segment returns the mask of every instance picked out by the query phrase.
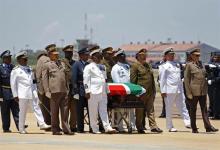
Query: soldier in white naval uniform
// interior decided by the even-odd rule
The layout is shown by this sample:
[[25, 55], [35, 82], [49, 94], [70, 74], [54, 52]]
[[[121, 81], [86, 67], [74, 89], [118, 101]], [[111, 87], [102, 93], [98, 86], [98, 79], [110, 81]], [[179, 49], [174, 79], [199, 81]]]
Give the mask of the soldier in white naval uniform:
[[[114, 54], [115, 58], [116, 56], [118, 61], [113, 67], [111, 71], [111, 75], [114, 83], [129, 83], [130, 81], [130, 66], [126, 61], [126, 56], [123, 50], [121, 49], [120, 49]], [[133, 109], [129, 111], [131, 118], [130, 122], [131, 121], [132, 130], [136, 130], [135, 119], [135, 110]], [[120, 121], [118, 126], [120, 133], [122, 130], [122, 132], [124, 131], [123, 127], [123, 123], [124, 122]], [[120, 118], [118, 116], [118, 122]], [[121, 111], [123, 111], [122, 109]], [[117, 115], [119, 115], [118, 113]]]
[[28, 104], [31, 103], [33, 111], [41, 130], [47, 129], [51, 127], [44, 122], [44, 119], [40, 108], [38, 104], [39, 102], [37, 91], [36, 83], [34, 81], [34, 75], [31, 68], [27, 65], [28, 58], [27, 56], [27, 52], [25, 51], [20, 51], [16, 56], [17, 62], [18, 60], [19, 65], [12, 70], [11, 75], [11, 80], [10, 82], [13, 96], [15, 100], [19, 102], [19, 109], [20, 107], [19, 116], [19, 131], [22, 135], [23, 134], [27, 133], [24, 128], [27, 110], [28, 108]]
[[159, 66], [159, 77], [160, 87], [162, 98], [163, 96], [165, 100], [166, 112], [166, 123], [167, 127], [169, 130], [169, 132], [177, 132], [177, 129], [174, 128], [172, 121], [172, 115], [173, 103], [175, 103], [183, 119], [184, 123], [187, 128], [190, 128], [190, 119], [189, 114], [186, 108], [184, 92], [183, 91], [183, 84], [181, 79], [181, 75], [180, 64], [175, 62], [174, 63], [174, 58], [175, 54], [173, 50], [173, 48], [169, 48], [164, 51], [164, 55], [165, 55], [167, 61], [163, 64]]
[[97, 124], [98, 120], [98, 111], [104, 128], [106, 133], [114, 133], [117, 131], [113, 129], [112, 128], [109, 122], [107, 110], [107, 104], [106, 83], [106, 70], [105, 66], [100, 64], [101, 59], [102, 57], [100, 53], [100, 49], [94, 49], [90, 54], [92, 61], [92, 62], [85, 67], [83, 74], [83, 81], [85, 89], [86, 97], [88, 100], [89, 113], [90, 119], [90, 123], [92, 130], [92, 132], [96, 134], [100, 134], [100, 132]]

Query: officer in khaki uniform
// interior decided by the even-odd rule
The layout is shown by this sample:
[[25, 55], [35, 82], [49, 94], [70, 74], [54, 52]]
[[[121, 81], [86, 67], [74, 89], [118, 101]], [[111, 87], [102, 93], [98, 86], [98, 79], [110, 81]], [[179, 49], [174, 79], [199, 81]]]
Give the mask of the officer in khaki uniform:
[[112, 47], [109, 47], [102, 49], [103, 60], [102, 58], [101, 64], [105, 65], [107, 74], [107, 83], [112, 82], [114, 81], [112, 81], [111, 72], [112, 68], [114, 65], [115, 64], [113, 60], [113, 55], [114, 57], [113, 53], [113, 49]]
[[216, 132], [219, 130], [217, 129], [216, 129], [211, 125], [209, 120], [208, 118], [206, 101], [207, 99], [207, 87], [206, 72], [204, 67], [203, 66], [201, 61], [199, 61], [200, 53], [200, 49], [196, 48], [197, 49], [193, 49], [190, 53], [192, 60], [192, 61], [187, 64], [186, 63], [186, 68], [184, 74], [184, 81], [186, 93], [187, 98], [189, 99], [190, 109], [190, 115], [191, 123], [192, 133], [198, 133], [198, 129], [196, 125], [196, 117], [197, 103], [199, 102], [201, 109], [204, 125], [206, 129], [206, 132]]
[[40, 107], [43, 114], [44, 119], [46, 123], [46, 124], [51, 125], [50, 106], [50, 102], [49, 98], [45, 96], [45, 93], [43, 88], [42, 77], [42, 73], [43, 67], [44, 67], [46, 63], [50, 61], [49, 56], [48, 58], [47, 53], [46, 51], [42, 51], [38, 56], [37, 58], [36, 73], [35, 72], [36, 76], [37, 82], [38, 95], [41, 103], [40, 102]]
[[[131, 67], [130, 74], [130, 79], [132, 83], [137, 84], [143, 86], [146, 90], [146, 94], [141, 97], [145, 104], [145, 107], [149, 121], [149, 125], [151, 129], [151, 132], [156, 132], [160, 133], [163, 132], [162, 130], [158, 128], [155, 120], [154, 107], [154, 102], [156, 91], [155, 85], [152, 68], [151, 67], [146, 61], [146, 49], [141, 49], [136, 55], [137, 62], [133, 63]], [[136, 126], [138, 130], [138, 133], [145, 133], [144, 130], [143, 121], [145, 118], [144, 114], [144, 109], [136, 109]]]
[[47, 52], [48, 50], [48, 55], [50, 59], [50, 61], [46, 63], [44, 68], [43, 69], [43, 85], [45, 93], [45, 94], [49, 99], [50, 97], [51, 117], [51, 122], [53, 135], [63, 135], [60, 131], [59, 124], [59, 109], [61, 110], [62, 130], [65, 134], [73, 134], [70, 129], [68, 125], [68, 94], [69, 90], [68, 83], [66, 79], [65, 70], [65, 64], [61, 61], [59, 59], [59, 53], [56, 49], [56, 45], [55, 44], [51, 44], [46, 47]]
[[77, 131], [76, 126], [76, 100], [73, 98], [72, 93], [72, 87], [73, 89], [72, 82], [72, 73], [71, 68], [72, 70], [72, 65], [73, 65], [75, 61], [72, 58], [73, 54], [73, 50], [74, 46], [72, 45], [67, 45], [67, 46], [63, 48], [63, 51], [65, 55], [65, 58], [61, 61], [63, 61], [65, 65], [65, 69], [66, 77], [69, 87], [68, 100], [69, 115], [69, 125], [72, 132], [76, 132]]

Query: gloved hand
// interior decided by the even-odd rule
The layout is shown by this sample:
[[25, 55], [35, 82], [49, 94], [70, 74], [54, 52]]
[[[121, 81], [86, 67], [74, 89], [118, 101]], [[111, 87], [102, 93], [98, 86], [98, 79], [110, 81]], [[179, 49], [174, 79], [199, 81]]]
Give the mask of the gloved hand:
[[208, 80], [208, 85], [212, 85], [212, 80]]
[[46, 94], [46, 98], [47, 96], [50, 100], [51, 96], [51, 93], [50, 92], [46, 92], [45, 96]]
[[3, 101], [3, 98], [0, 98], [0, 101]]

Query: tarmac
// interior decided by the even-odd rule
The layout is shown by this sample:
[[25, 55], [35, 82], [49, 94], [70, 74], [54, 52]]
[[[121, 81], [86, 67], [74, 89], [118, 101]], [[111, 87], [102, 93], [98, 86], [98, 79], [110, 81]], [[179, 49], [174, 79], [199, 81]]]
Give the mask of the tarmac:
[[[149, 127], [145, 134], [138, 134], [135, 132], [131, 134], [116, 134], [112, 135], [106, 134], [93, 134], [87, 133], [77, 134], [69, 136], [68, 135], [56, 136], [52, 135], [51, 132], [45, 132], [39, 129], [37, 126], [36, 120], [34, 116], [30, 111], [27, 116], [26, 123], [30, 126], [27, 128], [28, 134], [23, 135], [19, 134], [15, 127], [13, 120], [12, 119], [11, 127], [12, 133], [4, 133], [0, 130], [0, 150], [63, 150], [74, 150], [72, 149], [80, 150], [100, 150], [104, 149], [109, 150], [171, 150], [220, 150], [220, 132], [214, 133], [206, 133], [203, 124], [201, 117], [201, 114], [198, 107], [197, 117], [198, 119], [197, 123], [199, 130], [200, 134], [193, 134], [190, 129], [185, 128], [182, 120], [178, 114], [177, 110], [174, 109], [173, 119], [173, 123], [178, 132], [174, 133], [170, 133], [166, 128], [166, 122], [164, 118], [158, 118], [161, 111], [161, 99], [158, 93], [155, 101], [156, 119], [157, 123], [160, 128], [165, 131], [161, 134], [154, 134], [150, 132]], [[216, 128], [220, 128], [220, 120], [211, 120], [212, 125], [216, 127]], [[86, 126], [86, 130], [88, 131], [88, 126]], [[1, 123], [0, 121], [0, 126], [2, 126]]]

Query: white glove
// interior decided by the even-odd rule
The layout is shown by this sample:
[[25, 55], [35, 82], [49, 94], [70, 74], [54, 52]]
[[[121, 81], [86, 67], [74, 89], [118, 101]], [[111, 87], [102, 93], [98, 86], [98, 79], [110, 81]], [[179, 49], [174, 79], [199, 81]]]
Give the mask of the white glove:
[[50, 99], [51, 97], [51, 93], [50, 92], [46, 92], [45, 96], [46, 94], [46, 97]]
[[3, 101], [3, 98], [0, 98], [0, 101]]
[[79, 94], [75, 94], [73, 97], [74, 99], [79, 100]]
[[208, 85], [211, 85], [212, 84], [212, 80], [208, 80]]

